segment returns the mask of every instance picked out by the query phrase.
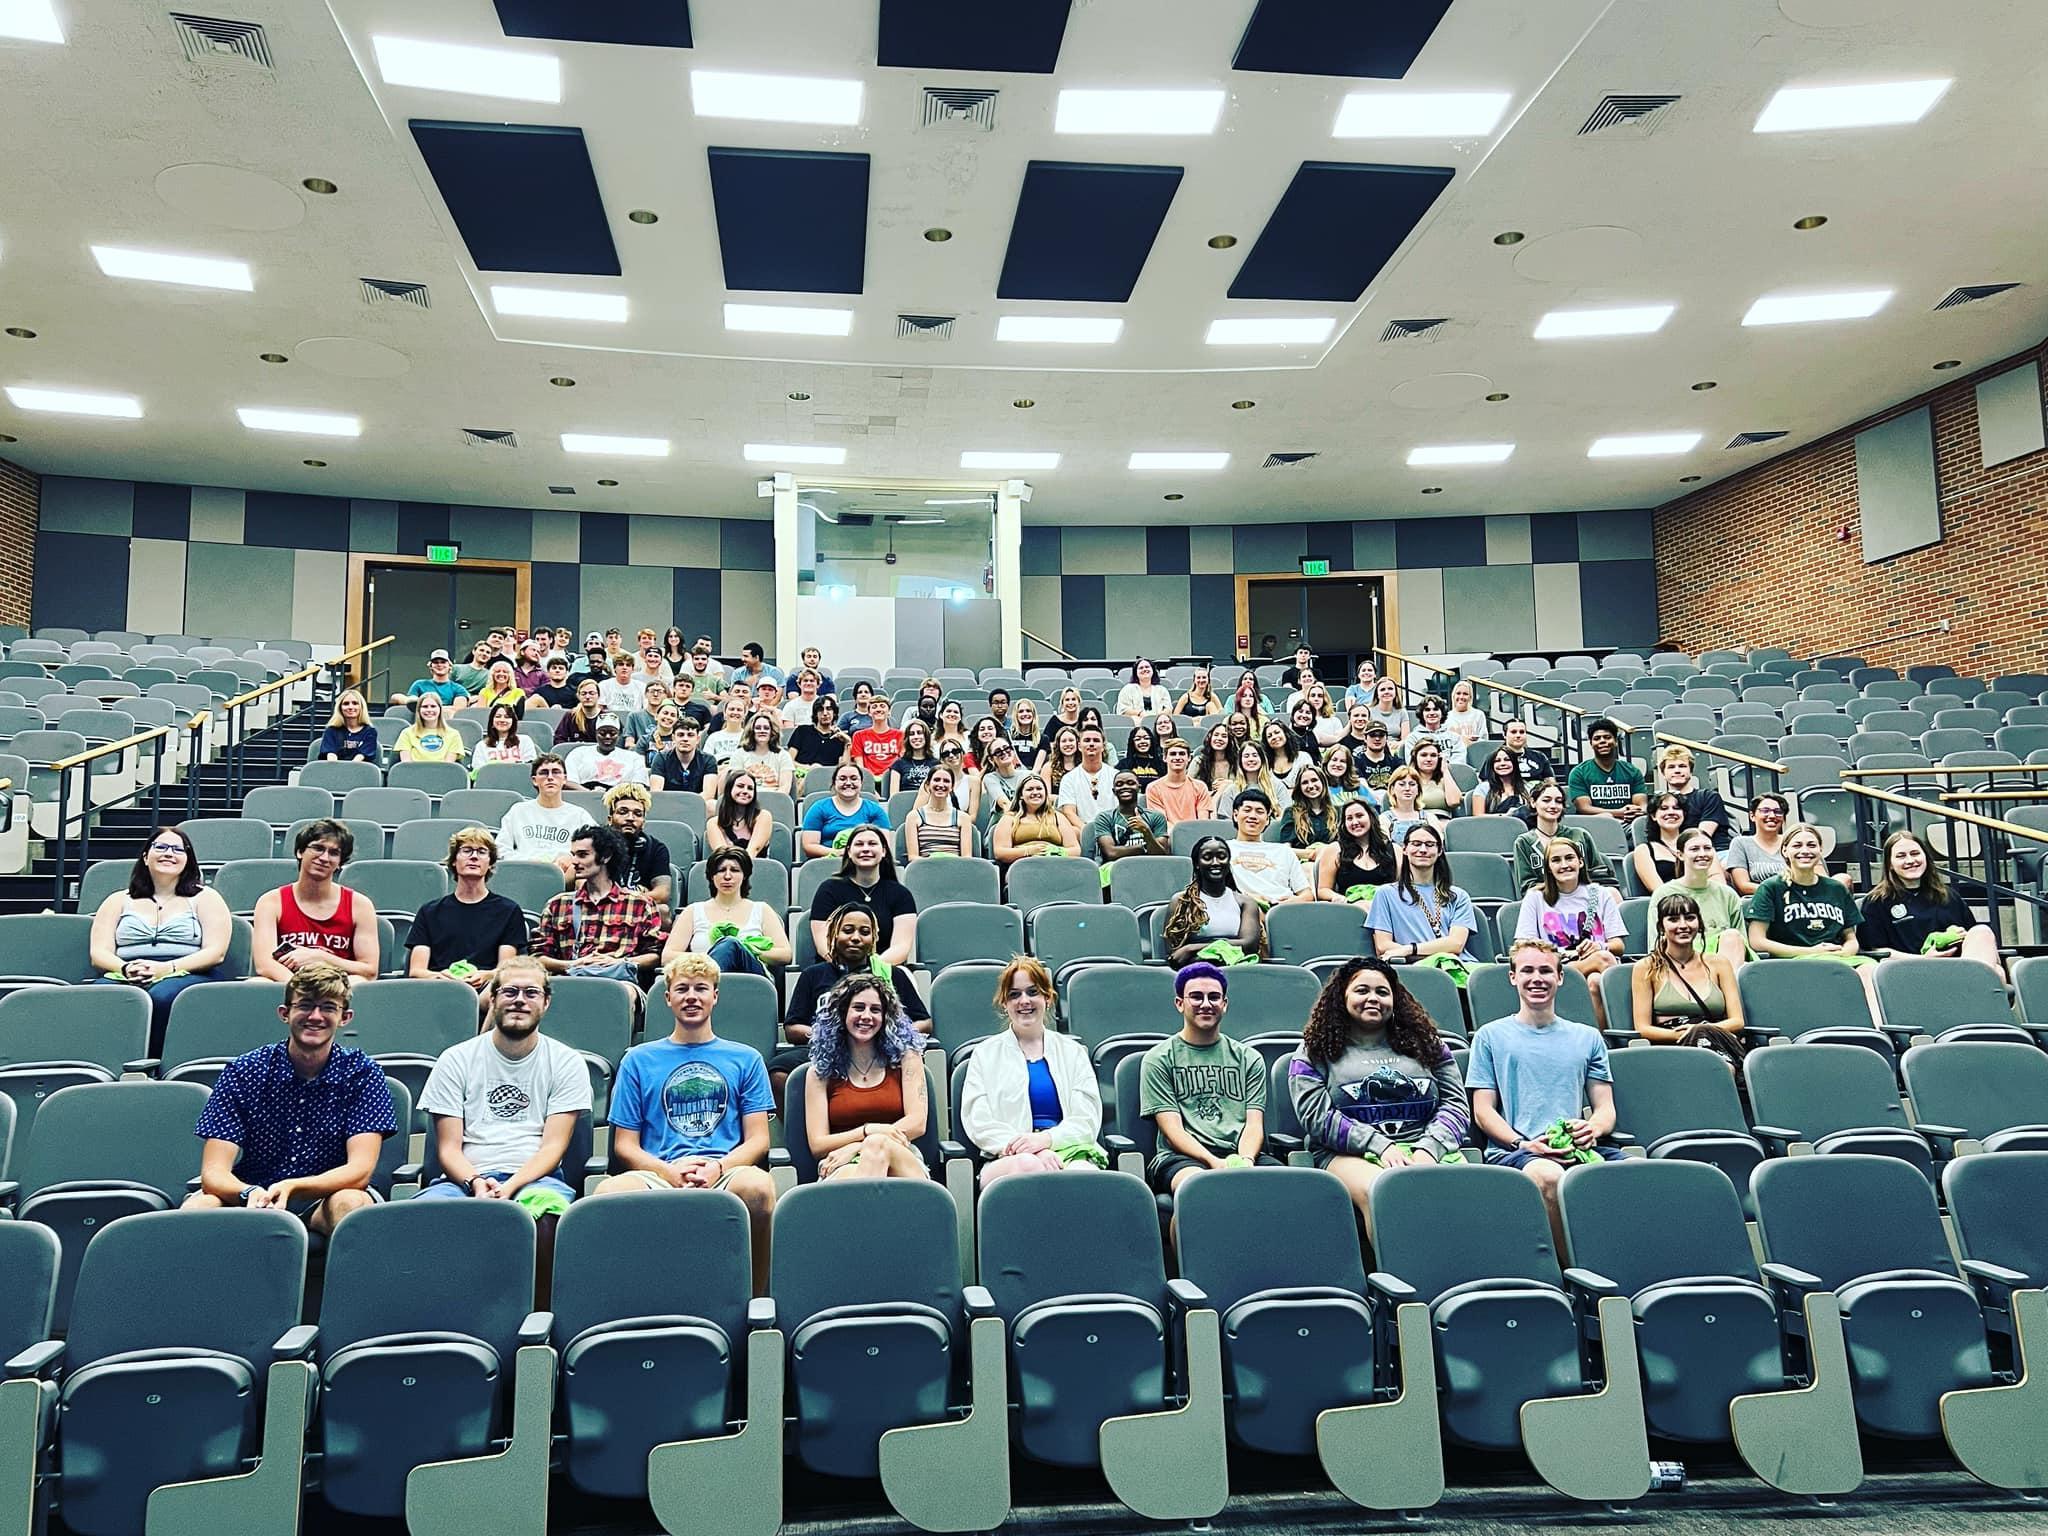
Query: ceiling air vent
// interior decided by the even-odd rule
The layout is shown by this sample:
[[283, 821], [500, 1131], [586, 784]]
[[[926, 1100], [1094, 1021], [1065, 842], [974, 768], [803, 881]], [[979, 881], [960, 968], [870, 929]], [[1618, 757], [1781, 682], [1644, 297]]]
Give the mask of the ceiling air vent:
[[1267, 469], [1288, 469], [1304, 464], [1319, 456], [1319, 452], [1294, 452], [1272, 453], [1265, 458], [1261, 467]]
[[898, 339], [933, 341], [950, 339], [957, 316], [946, 315], [915, 314], [898, 313], [896, 335]]
[[424, 309], [432, 307], [428, 286], [422, 283], [363, 277], [360, 280], [363, 300], [368, 304], [401, 303]]
[[460, 430], [462, 440], [467, 446], [515, 448], [520, 446], [516, 431], [512, 429], [484, 429], [469, 428]]
[[1647, 137], [1658, 125], [1660, 113], [1683, 98], [1674, 94], [1611, 94], [1602, 98], [1578, 131], [1578, 135], [1607, 134], [1612, 137]]
[[574, 486], [556, 485], [551, 485], [547, 487], [550, 494], [560, 496], [572, 496], [576, 494]]
[[209, 64], [230, 57], [239, 58], [269, 71], [274, 68], [265, 30], [259, 23], [207, 16], [193, 13], [170, 12], [170, 18], [176, 27], [185, 56], [190, 63]]
[[1933, 307], [1936, 312], [1988, 299], [2024, 285], [2014, 282], [1960, 286], [1954, 289]]
[[1432, 340], [1448, 322], [1448, 317], [1426, 317], [1394, 320], [1387, 324], [1379, 338], [1383, 342]]
[[922, 127], [931, 130], [987, 134], [994, 132], [999, 91], [991, 88], [956, 88], [924, 87], [922, 99]]
[[1728, 450], [1750, 447], [1777, 441], [1789, 435], [1786, 430], [1766, 430], [1739, 433], [1732, 437], [1724, 447]]

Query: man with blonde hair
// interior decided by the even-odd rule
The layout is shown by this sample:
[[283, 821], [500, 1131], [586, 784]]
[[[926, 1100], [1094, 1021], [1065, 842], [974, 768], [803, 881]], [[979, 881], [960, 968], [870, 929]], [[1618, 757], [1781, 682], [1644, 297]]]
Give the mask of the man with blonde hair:
[[454, 885], [451, 893], [422, 905], [413, 920], [408, 937], [408, 977], [458, 979], [481, 993], [487, 990], [499, 967], [528, 948], [527, 925], [518, 903], [488, 890], [488, 882], [499, 856], [495, 839], [483, 828], [464, 827], [451, 834], [445, 864]]
[[717, 1038], [712, 1028], [722, 973], [706, 955], [683, 952], [664, 967], [668, 1003], [676, 1023], [669, 1036], [630, 1048], [621, 1061], [610, 1104], [613, 1158], [628, 1170], [605, 1181], [597, 1192], [723, 1189], [740, 1198], [750, 1214], [754, 1291], [765, 1295], [768, 1275], [770, 1221], [776, 1188], [764, 1166], [769, 1146], [769, 1117], [774, 1101], [764, 1060], [753, 1047]]
[[673, 867], [670, 851], [664, 843], [646, 832], [645, 826], [651, 807], [651, 793], [645, 785], [625, 782], [610, 789], [605, 796], [608, 821], [626, 851], [625, 871], [618, 882], [627, 888], [641, 891], [665, 918], [672, 913]]

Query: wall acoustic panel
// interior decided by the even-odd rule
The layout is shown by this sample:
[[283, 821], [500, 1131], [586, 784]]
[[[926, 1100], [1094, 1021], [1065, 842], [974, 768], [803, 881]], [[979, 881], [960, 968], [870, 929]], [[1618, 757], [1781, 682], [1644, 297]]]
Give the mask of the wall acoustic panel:
[[1106, 656], [1105, 578], [1099, 575], [1069, 575], [1062, 577], [1063, 648], [1079, 658]]
[[229, 632], [264, 638], [291, 637], [295, 574], [293, 549], [194, 542], [188, 546], [186, 580], [186, 632], [205, 635]]
[[1532, 545], [1530, 518], [1525, 515], [1488, 516], [1485, 527], [1486, 561], [1488, 565], [1518, 565], [1531, 563]]
[[721, 573], [721, 637], [717, 648], [720, 655], [736, 655], [747, 641], [757, 641], [767, 648], [773, 646], [775, 625], [775, 600], [773, 572], [727, 569]]
[[525, 561], [532, 559], [532, 514], [523, 509], [451, 504], [449, 511], [450, 538], [461, 545], [464, 558]]
[[345, 615], [347, 555], [338, 551], [302, 548], [294, 551], [291, 629], [288, 636], [268, 636], [263, 638], [289, 638], [317, 644], [341, 645], [345, 635]]
[[129, 481], [45, 475], [41, 482], [39, 527], [50, 531], [128, 537], [133, 533], [133, 484]]
[[1583, 511], [1577, 514], [1577, 558], [1584, 561], [1647, 559], [1652, 556], [1651, 514], [1643, 510]]
[[629, 639], [638, 626], [651, 626], [658, 632], [667, 627], [671, 620], [672, 580], [666, 570], [623, 566], [584, 564], [580, 580], [580, 607], [584, 631], [619, 627]]
[[1444, 572], [1436, 568], [1403, 568], [1395, 578], [1398, 628], [1387, 642], [1395, 649], [1414, 656], [1446, 650]]
[[245, 493], [239, 489], [211, 487], [192, 487], [190, 501], [190, 537], [193, 542], [236, 544], [243, 541]]
[[1262, 523], [1243, 523], [1234, 527], [1234, 570], [1239, 573], [1264, 573], [1299, 572], [1299, 558], [1306, 553], [1306, 533], [1301, 523], [1266, 524]]
[[1977, 384], [1975, 391], [1982, 466], [1989, 467], [2041, 450], [2045, 446], [2042, 389], [2039, 364], [2032, 360]]
[[[374, 553], [397, 553], [398, 518], [396, 504], [386, 500], [357, 499], [350, 502], [350, 549], [357, 552]], [[194, 491], [195, 498], [201, 493]]]
[[135, 538], [130, 545], [130, 581], [127, 587], [127, 613], [125, 627], [142, 634], [183, 633], [185, 610], [186, 543], [182, 540]]
[[1941, 541], [1943, 535], [1934, 452], [1930, 407], [1922, 406], [1855, 435], [1857, 490], [1864, 562], [1871, 563]]
[[653, 515], [634, 515], [629, 518], [628, 552], [630, 563], [635, 565], [698, 566], [715, 569], [720, 563], [720, 524], [714, 520]]
[[1493, 565], [1444, 569], [1443, 575], [1443, 602], [1446, 648], [1451, 651], [1501, 651], [1534, 648], [1536, 632], [1532, 568], [1527, 565]]
[[711, 636], [715, 645], [722, 628], [722, 576], [716, 568], [678, 565], [672, 571], [672, 621], [692, 643], [698, 636]]
[[1132, 576], [1146, 571], [1147, 552], [1146, 529], [1139, 527], [1070, 526], [1062, 530], [1062, 575]]
[[285, 548], [345, 551], [350, 547], [351, 502], [342, 498], [250, 490], [245, 497], [244, 542]]
[[1020, 552], [1020, 574], [1027, 577], [1055, 577], [1062, 573], [1062, 531], [1056, 526], [1026, 525], [1021, 529]]
[[1362, 521], [1351, 524], [1352, 538], [1352, 570], [1365, 571], [1392, 570], [1397, 564], [1394, 524], [1386, 521]]
[[533, 560], [574, 564], [580, 560], [579, 517], [577, 513], [552, 509], [536, 509], [531, 514], [531, 543]]
[[1534, 649], [1547, 651], [1575, 649], [1586, 644], [1581, 619], [1581, 595], [1577, 563], [1537, 563], [1533, 568], [1536, 635]]
[[[1235, 582], [1232, 576], [1225, 574], [1198, 574], [1190, 578], [1189, 611], [1189, 643], [1187, 654], [1209, 656], [1221, 667], [1235, 656]], [[1214, 679], [1220, 691], [1227, 690], [1229, 678], [1219, 672]]]
[[59, 531], [43, 528], [36, 535], [32, 618], [37, 626], [71, 626], [89, 631], [126, 628], [131, 542], [129, 537]]
[[[1021, 578], [1022, 627], [1049, 644], [1064, 648], [1062, 604], [1062, 578], [1055, 575], [1026, 575]], [[1026, 650], [1033, 649], [1026, 641]]]
[[1640, 650], [1654, 644], [1657, 638], [1657, 600], [1654, 562], [1650, 560], [1587, 562], [1578, 567], [1581, 592], [1582, 644], [1591, 647], [1614, 647]]
[[1148, 655], [1156, 658], [1188, 653], [1190, 634], [1190, 578], [1183, 576], [1127, 576], [1108, 579], [1105, 619], [1105, 654], [1112, 656]]
[[132, 531], [136, 538], [183, 541], [190, 537], [191, 490], [187, 486], [139, 482], [134, 485]]
[[1229, 525], [1196, 525], [1188, 529], [1191, 571], [1197, 574], [1232, 574], [1236, 571], [1234, 530]]

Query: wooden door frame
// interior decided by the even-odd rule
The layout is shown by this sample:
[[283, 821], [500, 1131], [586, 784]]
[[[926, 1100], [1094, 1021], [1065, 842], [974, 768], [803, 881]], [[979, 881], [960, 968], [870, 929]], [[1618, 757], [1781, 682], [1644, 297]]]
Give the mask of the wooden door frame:
[[371, 552], [350, 552], [346, 589], [345, 649], [352, 649], [375, 637], [365, 634], [367, 573], [370, 565], [427, 567], [450, 571], [511, 571], [515, 577], [515, 611], [512, 622], [518, 626], [530, 625], [531, 562], [524, 561], [466, 558], [450, 563], [431, 561], [423, 555], [386, 554]]
[[1247, 647], [1253, 665], [1257, 665], [1256, 636], [1252, 635], [1249, 619], [1250, 586], [1255, 583], [1266, 584], [1281, 582], [1298, 583], [1345, 579], [1376, 579], [1380, 581], [1386, 633], [1383, 643], [1387, 649], [1400, 651], [1399, 618], [1396, 572], [1389, 570], [1348, 570], [1327, 572], [1323, 577], [1307, 577], [1298, 573], [1277, 572], [1235, 575], [1235, 612], [1233, 636], [1245, 634], [1251, 642]]

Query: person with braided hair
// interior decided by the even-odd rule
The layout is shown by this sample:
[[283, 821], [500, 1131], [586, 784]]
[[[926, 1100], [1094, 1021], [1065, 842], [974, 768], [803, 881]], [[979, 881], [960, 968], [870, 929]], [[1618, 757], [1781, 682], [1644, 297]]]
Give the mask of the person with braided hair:
[[1466, 1090], [1450, 1050], [1423, 1006], [1403, 985], [1395, 968], [1375, 957], [1350, 958], [1333, 973], [1310, 1010], [1301, 1045], [1286, 1068], [1290, 1098], [1316, 1165], [1340, 1179], [1361, 1215], [1369, 1215], [1369, 1192], [1375, 1180], [1389, 1168], [1463, 1160], [1461, 1147], [1470, 1125]]

